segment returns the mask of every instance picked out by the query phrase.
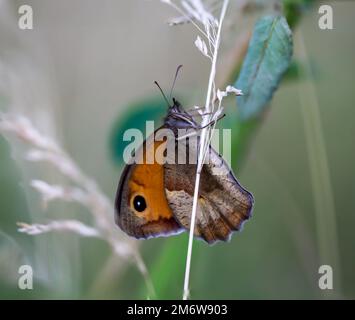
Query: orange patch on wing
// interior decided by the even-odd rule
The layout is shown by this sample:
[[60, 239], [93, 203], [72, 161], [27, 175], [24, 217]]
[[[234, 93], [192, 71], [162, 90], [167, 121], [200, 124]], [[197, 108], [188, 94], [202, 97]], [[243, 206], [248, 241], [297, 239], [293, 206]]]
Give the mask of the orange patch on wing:
[[[169, 219], [173, 217], [172, 212], [168, 204], [165, 192], [164, 179], [164, 166], [156, 162], [154, 156], [154, 163], [150, 164], [145, 163], [146, 154], [143, 155], [144, 163], [142, 164], [137, 164], [133, 170], [128, 184], [130, 192], [129, 197], [129, 204], [133, 211], [132, 200], [136, 195], [140, 195], [144, 197], [146, 202], [147, 208], [142, 212], [135, 211], [136, 215], [144, 218], [149, 222], [158, 220], [162, 218]], [[147, 153], [153, 151], [155, 156], [155, 151], [159, 145], [166, 142], [154, 142], [154, 146], [148, 147]]]

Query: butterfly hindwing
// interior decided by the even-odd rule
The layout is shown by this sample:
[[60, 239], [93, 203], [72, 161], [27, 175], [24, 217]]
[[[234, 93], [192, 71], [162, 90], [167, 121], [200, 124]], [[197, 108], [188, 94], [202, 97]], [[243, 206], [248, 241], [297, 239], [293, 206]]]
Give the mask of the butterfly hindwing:
[[[228, 166], [219, 154], [210, 146], [209, 153], [209, 161], [203, 165], [200, 182], [197, 213], [194, 234], [199, 237], [210, 243], [220, 240], [224, 241], [228, 240], [232, 232], [241, 229], [243, 222], [250, 217], [253, 204], [253, 198], [251, 194], [241, 186]], [[176, 220], [186, 229], [190, 229], [190, 223], [196, 172], [196, 164], [166, 164], [164, 174], [166, 193], [169, 205], [172, 210]], [[193, 148], [189, 148], [190, 152], [197, 152]]]

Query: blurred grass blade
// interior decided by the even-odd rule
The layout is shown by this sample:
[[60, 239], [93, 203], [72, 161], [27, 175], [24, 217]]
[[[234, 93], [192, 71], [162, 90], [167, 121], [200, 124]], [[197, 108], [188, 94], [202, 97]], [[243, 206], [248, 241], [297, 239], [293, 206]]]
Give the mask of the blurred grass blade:
[[239, 77], [235, 84], [236, 88], [241, 89], [244, 95], [236, 97], [241, 120], [247, 120], [260, 114], [271, 99], [274, 92], [276, 90], [283, 75], [288, 68], [290, 64], [293, 49], [292, 38], [292, 33], [287, 23], [286, 19], [282, 16], [266, 16], [258, 20], [254, 28], [252, 39], [251, 39], [246, 57], [243, 63]]
[[323, 295], [334, 297], [341, 297], [341, 270], [337, 229], [337, 219], [335, 209], [335, 205], [331, 182], [327, 153], [322, 127], [318, 100], [315, 86], [312, 80], [312, 72], [303, 38], [300, 32], [297, 38], [298, 55], [304, 62], [306, 67], [301, 74], [302, 80], [299, 85], [300, 93], [300, 101], [304, 124], [310, 171], [314, 201], [316, 226], [319, 252], [319, 263], [329, 265], [334, 269], [334, 290], [321, 290]]

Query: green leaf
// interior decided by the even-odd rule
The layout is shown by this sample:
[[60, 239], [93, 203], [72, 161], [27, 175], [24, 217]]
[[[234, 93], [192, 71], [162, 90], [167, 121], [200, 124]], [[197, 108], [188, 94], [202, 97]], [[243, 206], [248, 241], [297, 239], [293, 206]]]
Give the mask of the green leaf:
[[128, 141], [123, 141], [123, 135], [126, 130], [133, 128], [139, 129], [144, 134], [146, 126], [146, 121], [155, 121], [155, 128], [158, 128], [162, 124], [162, 120], [167, 111], [167, 106], [165, 101], [160, 97], [158, 98], [150, 98], [140, 102], [130, 105], [127, 109], [128, 111], [115, 122], [110, 138], [110, 146], [112, 157], [116, 163], [123, 164], [123, 152], [125, 148], [130, 142]]
[[286, 18], [289, 25], [293, 30], [295, 26], [296, 26], [301, 18], [303, 13], [311, 7], [311, 5], [315, 3], [315, 0], [283, 0], [283, 10]]
[[277, 88], [283, 75], [288, 68], [290, 64], [293, 49], [292, 38], [292, 33], [287, 23], [286, 19], [282, 16], [267, 16], [258, 20], [255, 26], [246, 57], [243, 63], [240, 74], [235, 86], [243, 91], [243, 96], [237, 96], [237, 102], [240, 119], [243, 121], [259, 116], [271, 99], [274, 92]]

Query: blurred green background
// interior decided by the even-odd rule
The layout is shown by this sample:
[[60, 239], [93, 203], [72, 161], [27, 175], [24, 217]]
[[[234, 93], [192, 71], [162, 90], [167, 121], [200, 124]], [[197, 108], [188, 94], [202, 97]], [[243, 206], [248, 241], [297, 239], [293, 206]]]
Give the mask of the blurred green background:
[[[191, 297], [198, 299], [280, 299], [355, 298], [355, 196], [354, 103], [355, 99], [354, 32], [355, 4], [350, 1], [329, 1], [334, 11], [334, 29], [322, 31], [318, 26], [318, 1], [305, 12], [295, 30], [294, 57], [301, 67], [311, 65], [311, 79], [289, 75], [283, 81], [243, 155], [243, 161], [233, 168], [241, 183], [253, 193], [256, 202], [252, 219], [246, 223], [242, 232], [234, 235], [231, 242], [210, 246], [195, 240], [191, 274]], [[196, 32], [189, 26], [169, 28], [164, 22], [176, 13], [156, 1], [83, 1], [28, 0], [34, 11], [34, 30], [20, 31], [17, 26], [17, 9], [22, 1], [0, 1], [0, 110], [23, 114], [30, 118], [39, 130], [59, 141], [86, 174], [93, 178], [113, 202], [122, 165], [117, 154], [117, 132], [129, 122], [131, 127], [138, 115], [145, 120], [159, 119], [164, 116], [164, 107], [153, 81], [157, 80], [168, 91], [177, 64], [183, 64], [184, 68], [176, 87], [176, 95], [187, 105], [197, 104], [204, 99], [209, 67], [193, 45]], [[17, 233], [16, 221], [45, 222], [49, 219], [64, 219], [75, 218], [90, 224], [89, 212], [75, 204], [54, 202], [45, 210], [41, 207], [39, 195], [28, 186], [31, 179], [39, 178], [58, 184], [63, 179], [48, 166], [23, 161], [25, 147], [15, 140], [8, 141], [0, 134], [0, 298], [98, 299], [147, 298], [147, 289], [140, 273], [130, 263], [112, 255], [107, 244], [99, 240], [82, 238], [72, 234], [47, 234], [33, 237]], [[174, 237], [140, 241], [140, 249], [159, 298], [181, 298], [187, 245], [187, 233]], [[318, 286], [318, 267], [328, 262], [321, 259], [318, 234], [323, 216], [316, 213], [323, 196], [329, 194], [314, 183], [325, 181], [322, 176], [317, 180], [317, 169], [325, 160], [329, 166], [324, 171], [330, 179], [330, 197], [334, 200], [334, 208], [325, 208], [335, 214], [338, 263], [334, 268], [334, 291], [321, 291]], [[257, 14], [238, 14], [240, 1], [234, 1], [231, 6], [223, 43], [222, 63], [240, 33], [252, 28]], [[34, 290], [19, 290], [17, 285], [19, 265], [27, 263], [34, 267]], [[219, 126], [233, 129], [236, 112], [235, 100], [228, 100], [228, 117]], [[325, 154], [317, 148], [310, 150], [309, 141], [324, 142]], [[153, 111], [142, 113], [141, 102], [151, 106]], [[319, 122], [322, 131], [313, 131], [308, 129]], [[311, 136], [313, 132], [322, 132], [320, 141]], [[304, 38], [305, 50], [301, 50], [298, 40]], [[312, 156], [321, 158], [322, 162], [312, 162]], [[319, 110], [314, 121], [314, 110]]]

